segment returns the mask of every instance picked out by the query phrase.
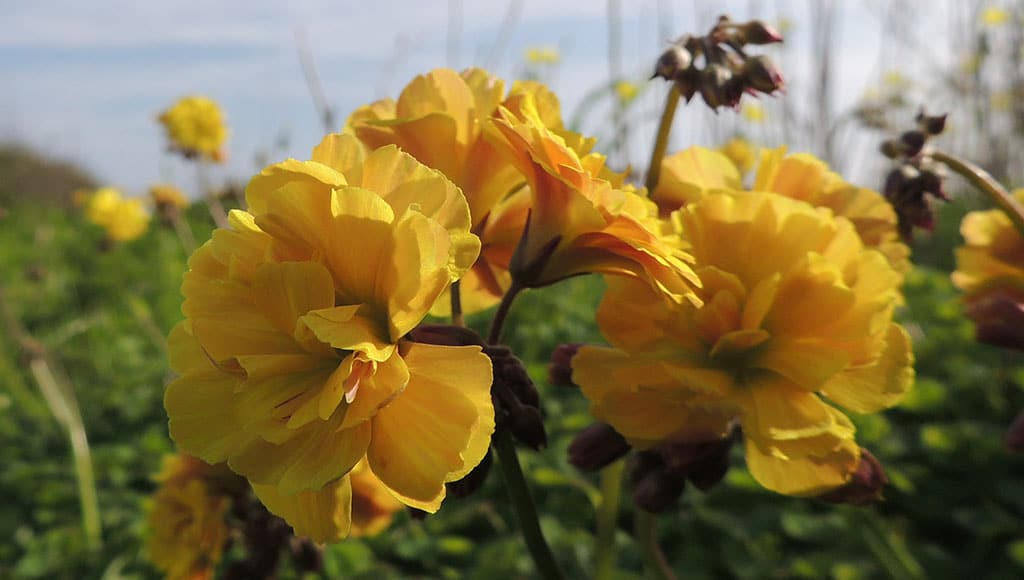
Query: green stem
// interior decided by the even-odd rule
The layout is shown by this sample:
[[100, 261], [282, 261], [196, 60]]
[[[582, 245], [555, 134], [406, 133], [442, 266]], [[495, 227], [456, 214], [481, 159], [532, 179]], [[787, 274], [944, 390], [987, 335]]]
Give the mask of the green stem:
[[502, 298], [491, 324], [488, 336], [488, 344], [495, 345], [499, 343], [502, 330], [507, 316], [514, 300], [523, 288], [513, 281], [512, 285]]
[[454, 281], [450, 287], [450, 304], [452, 325], [460, 327], [464, 327], [465, 323], [462, 309], [460, 287], [460, 281]]
[[541, 578], [548, 580], [562, 580], [564, 576], [555, 559], [552, 552], [545, 539], [540, 525], [535, 504], [521, 468], [509, 430], [502, 429], [495, 432], [492, 444], [498, 456], [498, 461], [512, 504], [513, 509], [517, 515], [523, 536]]
[[944, 164], [960, 175], [972, 185], [984, 193], [1008, 216], [1020, 233], [1024, 237], [1024, 207], [989, 174], [984, 170], [970, 162], [936, 150], [931, 155], [932, 159]]
[[676, 580], [676, 576], [668, 564], [657, 542], [657, 515], [637, 508], [635, 518], [635, 534], [641, 550], [647, 576], [655, 580]]
[[660, 120], [655, 143], [648, 169], [645, 185], [649, 193], [653, 192], [659, 181], [661, 166], [668, 144], [670, 131], [679, 102], [681, 96], [674, 82], [668, 94], [665, 106]]
[[601, 471], [601, 503], [598, 508], [597, 519], [597, 537], [595, 549], [594, 580], [611, 580], [615, 577], [616, 565], [615, 540], [616, 524], [619, 510], [622, 486], [622, 480], [625, 462], [619, 459]]

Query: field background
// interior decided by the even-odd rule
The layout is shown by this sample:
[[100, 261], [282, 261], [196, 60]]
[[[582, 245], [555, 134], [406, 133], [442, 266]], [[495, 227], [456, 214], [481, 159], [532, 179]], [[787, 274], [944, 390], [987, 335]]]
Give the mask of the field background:
[[[73, 189], [99, 186], [88, 170], [14, 141], [0, 147], [0, 501], [0, 579], [160, 578], [143, 557], [143, 509], [162, 455], [173, 451], [161, 402], [168, 377], [164, 336], [181, 317], [179, 288], [187, 256], [174, 230], [153, 225], [141, 239], [111, 247], [70, 201]], [[916, 238], [901, 320], [913, 334], [918, 384], [904, 403], [883, 415], [856, 418], [859, 442], [882, 461], [892, 482], [882, 502], [864, 510], [778, 496], [757, 487], [737, 456], [724, 484], [706, 495], [689, 488], [677, 509], [661, 517], [660, 541], [672, 566], [685, 578], [832, 578], [841, 579], [1024, 578], [1024, 457], [1010, 455], [1002, 444], [1006, 426], [1024, 406], [1024, 357], [976, 343], [949, 279], [961, 216], [986, 205], [953, 181], [954, 200], [940, 208], [937, 232]], [[963, 60], [959, 66], [874, 67], [876, 82], [849, 110], [815, 109], [773, 100], [764, 119], [724, 112], [721, 121], [692, 120], [709, 146], [739, 134], [766, 145], [790, 141], [848, 171], [852, 162], [863, 186], [880, 186], [884, 162], [873, 151], [878, 140], [907, 125], [922, 101], [953, 112], [950, 131], [939, 143], [978, 162], [1010, 186], [1023, 183], [1024, 73], [1021, 48], [1022, 3], [1000, 3], [1011, 25], [985, 21], [987, 2], [962, 2], [950, 17], [959, 18], [961, 33], [935, 41]], [[541, 392], [551, 445], [541, 453], [520, 453], [551, 545], [570, 577], [586, 577], [592, 567], [595, 505], [600, 501], [598, 476], [580, 473], [566, 463], [565, 451], [574, 434], [589, 423], [584, 399], [574, 389], [547, 385], [545, 368], [552, 348], [564, 342], [600, 342], [592, 316], [603, 286], [600, 278], [588, 277], [524, 295], [512, 311], [507, 339], [528, 366]], [[328, 546], [323, 557], [326, 578], [530, 578], [532, 569], [496, 471], [481, 490], [466, 500], [448, 499], [440, 513], [420, 522], [401, 512], [385, 535]], [[651, 84], [651, 99], [619, 104], [606, 86], [565, 117], [598, 134], [608, 113], [620, 107], [626, 122], [598, 145], [610, 153], [623, 132], [648, 122], [664, 87]], [[90, 551], [71, 441], [80, 446], [87, 436], [103, 547]], [[639, 552], [632, 537], [632, 507], [626, 494], [616, 531], [620, 578], [642, 578]], [[928, 50], [901, 46], [900, 25], [923, 3], [892, 2], [885, 37], [894, 50]], [[793, 24], [827, 32], [837, 16], [824, 9], [792, 10]], [[802, 93], [815, 77], [828, 86], [842, 73], [826, 53], [816, 51]], [[214, 225], [203, 202], [191, 205], [185, 216], [196, 240], [207, 240]], [[620, 153], [619, 164], [644, 156], [635, 136], [633, 157]], [[557, 75], [525, 63], [523, 75]], [[299, 577], [285, 565], [279, 578]], [[40, 372], [43, 359], [54, 375]], [[781, 62], [800, 56], [783, 52]], [[486, 315], [470, 321], [483, 326]]]

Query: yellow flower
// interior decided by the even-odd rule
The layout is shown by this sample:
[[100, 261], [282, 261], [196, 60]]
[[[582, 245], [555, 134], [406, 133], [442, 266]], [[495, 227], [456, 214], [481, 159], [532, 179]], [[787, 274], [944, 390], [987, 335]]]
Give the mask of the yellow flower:
[[741, 175], [745, 174], [752, 169], [758, 153], [758, 148], [747, 140], [741, 137], [734, 137], [724, 144], [719, 150], [724, 155], [735, 165]]
[[1007, 10], [994, 6], [989, 6], [982, 10], [980, 17], [981, 25], [988, 27], [993, 27], [1001, 25], [1009, 21], [1010, 15]]
[[206, 484], [200, 479], [189, 479], [178, 485], [163, 485], [154, 496], [147, 514], [147, 522], [150, 533], [147, 543], [149, 559], [156, 567], [165, 572], [168, 580], [207, 580], [213, 578], [213, 569], [221, 557], [229, 532], [224, 518], [231, 501], [226, 496], [210, 494]]
[[531, 199], [528, 225], [509, 264], [513, 279], [525, 287], [541, 287], [575, 275], [595, 272], [640, 278], [652, 284], [673, 301], [696, 300], [694, 289], [700, 283], [687, 263], [690, 258], [677, 240], [661, 234], [655, 204], [630, 190], [615, 188], [612, 183], [599, 177], [605, 170], [603, 157], [592, 153], [582, 158], [563, 139], [544, 126], [530, 98], [522, 104], [521, 117], [506, 109], [501, 109], [490, 136], [526, 178]]
[[157, 208], [175, 208], [179, 210], [189, 207], [189, 200], [182, 191], [172, 185], [164, 184], [156, 184], [149, 187], [149, 192], [151, 197]]
[[742, 109], [742, 115], [746, 121], [757, 124], [762, 123], [766, 120], [767, 115], [763, 107], [757, 103], [745, 103]]
[[615, 83], [614, 87], [616, 95], [622, 104], [627, 105], [633, 101], [639, 95], [640, 89], [636, 84], [623, 80]]
[[139, 199], [124, 199], [118, 190], [108, 187], [98, 189], [89, 199], [85, 211], [89, 221], [104, 228], [109, 239], [115, 241], [129, 241], [140, 237], [148, 229], [149, 217]]
[[762, 149], [761, 159], [756, 175], [753, 190], [773, 192], [805, 201], [815, 206], [829, 208], [838, 216], [844, 217], [851, 221], [864, 244], [882, 252], [898, 272], [904, 274], [910, 270], [909, 249], [900, 239], [897, 227], [898, 221], [894, 210], [880, 193], [847, 183], [837, 174], [831, 171], [827, 164], [810, 154], [799, 154], [787, 155], [785, 146], [772, 150]]
[[644, 450], [662, 441], [701, 442], [723, 437], [735, 422], [741, 425], [746, 441], [746, 460], [751, 473], [765, 488], [790, 495], [813, 495], [844, 484], [856, 468], [860, 457], [851, 422], [833, 404], [862, 414], [896, 405], [913, 382], [912, 356], [908, 334], [892, 320], [900, 278], [880, 253], [864, 248], [850, 222], [800, 201], [765, 192], [712, 193], [672, 215], [675, 224], [691, 243], [697, 271], [704, 285], [699, 293], [705, 304], [702, 308], [666, 303], [647, 285], [633, 279], [608, 279], [608, 290], [598, 311], [598, 323], [613, 348], [583, 347], [573, 359], [573, 379], [590, 401], [594, 417], [610, 424], [636, 447]]
[[460, 479], [479, 463], [488, 447], [494, 423], [490, 394], [491, 364], [479, 347], [449, 347], [415, 343], [404, 338], [424, 317], [440, 295], [471, 266], [479, 250], [479, 241], [470, 231], [470, 211], [460, 191], [447, 179], [391, 145], [367, 154], [355, 138], [348, 135], [330, 135], [314, 150], [311, 161], [288, 160], [268, 167], [250, 181], [245, 194], [251, 212], [232, 211], [229, 230], [220, 230], [191, 257], [183, 285], [185, 321], [174, 328], [169, 339], [172, 366], [181, 376], [169, 385], [165, 397], [172, 436], [181, 448], [211, 463], [227, 461], [231, 469], [247, 478], [262, 501], [304, 535], [319, 541], [338, 540], [348, 532], [351, 500], [350, 470], [365, 457], [370, 469], [402, 504], [436, 512], [445, 494], [445, 482]]
[[742, 188], [741, 175], [737, 167], [728, 156], [720, 152], [700, 147], [692, 147], [663, 158], [660, 180], [649, 197], [658, 205], [662, 217], [666, 217], [672, 212], [688, 204], [698, 201], [706, 193], [718, 190], [734, 190]]
[[170, 148], [181, 153], [187, 157], [198, 157], [215, 161], [222, 161], [225, 156], [222, 147], [227, 137], [228, 131], [224, 122], [222, 111], [215, 101], [205, 96], [188, 96], [180, 99], [168, 110], [160, 114], [159, 120], [166, 130]]
[[526, 49], [525, 54], [526, 61], [532, 64], [545, 65], [550, 65], [557, 64], [560, 60], [560, 55], [558, 49], [551, 47], [531, 47]]
[[[544, 123], [586, 153], [594, 142], [564, 130], [557, 97], [539, 82], [516, 82], [506, 96], [503, 82], [481, 69], [468, 69], [460, 74], [448, 69], [438, 69], [414, 79], [402, 92], [397, 102], [387, 99], [359, 108], [349, 119], [345, 131], [355, 135], [371, 149], [395, 144], [422, 163], [443, 173], [461, 189], [468, 201], [474, 232], [481, 237], [482, 248], [480, 258], [460, 282], [463, 310], [469, 314], [495, 305], [510, 285], [507, 263], [525, 223], [525, 212], [496, 209], [499, 204], [506, 205], [505, 198], [524, 183], [523, 177], [483, 137], [484, 129], [500, 105], [516, 111], [527, 96], [533, 99]], [[448, 313], [449, 300], [440, 299], [432, 314], [442, 316]]]

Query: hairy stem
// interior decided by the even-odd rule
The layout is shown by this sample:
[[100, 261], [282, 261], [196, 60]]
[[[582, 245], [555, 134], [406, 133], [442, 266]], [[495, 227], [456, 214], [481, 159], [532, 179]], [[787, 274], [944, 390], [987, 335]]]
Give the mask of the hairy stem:
[[619, 460], [604, 468], [601, 473], [601, 503], [598, 507], [597, 520], [597, 537], [595, 549], [594, 580], [614, 580], [616, 570], [615, 537], [617, 517], [620, 505], [622, 483], [625, 461]]
[[972, 185], [984, 193], [1008, 216], [1020, 233], [1024, 237], [1024, 207], [986, 171], [970, 162], [942, 152], [936, 151], [931, 154], [933, 159], [942, 163], [960, 175]]

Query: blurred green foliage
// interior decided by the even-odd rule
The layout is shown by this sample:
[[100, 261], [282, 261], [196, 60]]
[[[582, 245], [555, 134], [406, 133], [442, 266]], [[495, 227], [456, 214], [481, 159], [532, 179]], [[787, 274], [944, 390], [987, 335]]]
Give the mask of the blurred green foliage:
[[[882, 415], [855, 418], [860, 443], [874, 452], [886, 466], [892, 482], [884, 502], [868, 509], [837, 507], [813, 500], [780, 497], [760, 489], [745, 471], [739, 448], [725, 483], [707, 494], [688, 489], [679, 508], [660, 517], [660, 542], [671, 564], [686, 578], [896, 578], [1024, 578], [1024, 458], [1008, 455], [1002, 442], [1005, 426], [1024, 405], [1024, 361], [1021, 356], [974, 343], [972, 325], [962, 316], [947, 274], [962, 208], [952, 207], [944, 212], [939, 233], [917, 244], [924, 264], [908, 277], [902, 318], [914, 337], [918, 375], [917, 387], [900, 407]], [[106, 249], [100, 230], [72, 211], [19, 203], [0, 224], [0, 280], [11, 309], [29, 332], [49, 349], [75, 390], [92, 447], [105, 543], [97, 554], [86, 550], [68, 438], [48, 410], [16, 344], [6, 332], [0, 338], [0, 498], [0, 578], [159, 578], [143, 557], [143, 505], [162, 454], [171, 451], [161, 399], [169, 375], [162, 338], [181, 316], [179, 285], [187, 257], [172, 230], [155, 226], [140, 240]], [[549, 542], [571, 578], [588, 577], [593, 567], [595, 504], [600, 501], [597, 474], [581, 474], [566, 463], [566, 450], [574, 434], [589, 423], [586, 403], [575, 389], [546, 384], [546, 358], [558, 343], [601, 341], [592, 317], [603, 287], [600, 279], [588, 276], [520, 296], [511, 313], [505, 336], [536, 379], [544, 401], [550, 445], [543, 453], [521, 452]], [[402, 512], [388, 532], [375, 538], [347, 541], [324, 550], [325, 576], [333, 578], [531, 578], [532, 568], [496, 469], [482, 489], [468, 499], [449, 498], [438, 514], [419, 521]], [[642, 578], [640, 554], [632, 537], [632, 508], [627, 487], [615, 539], [620, 579]], [[188, 210], [196, 240], [208, 239], [212, 224], [201, 204]], [[471, 317], [470, 324], [484, 331], [487, 314]], [[280, 578], [299, 578], [295, 571], [283, 569]], [[237, 545], [226, 558], [240, 557]]]

